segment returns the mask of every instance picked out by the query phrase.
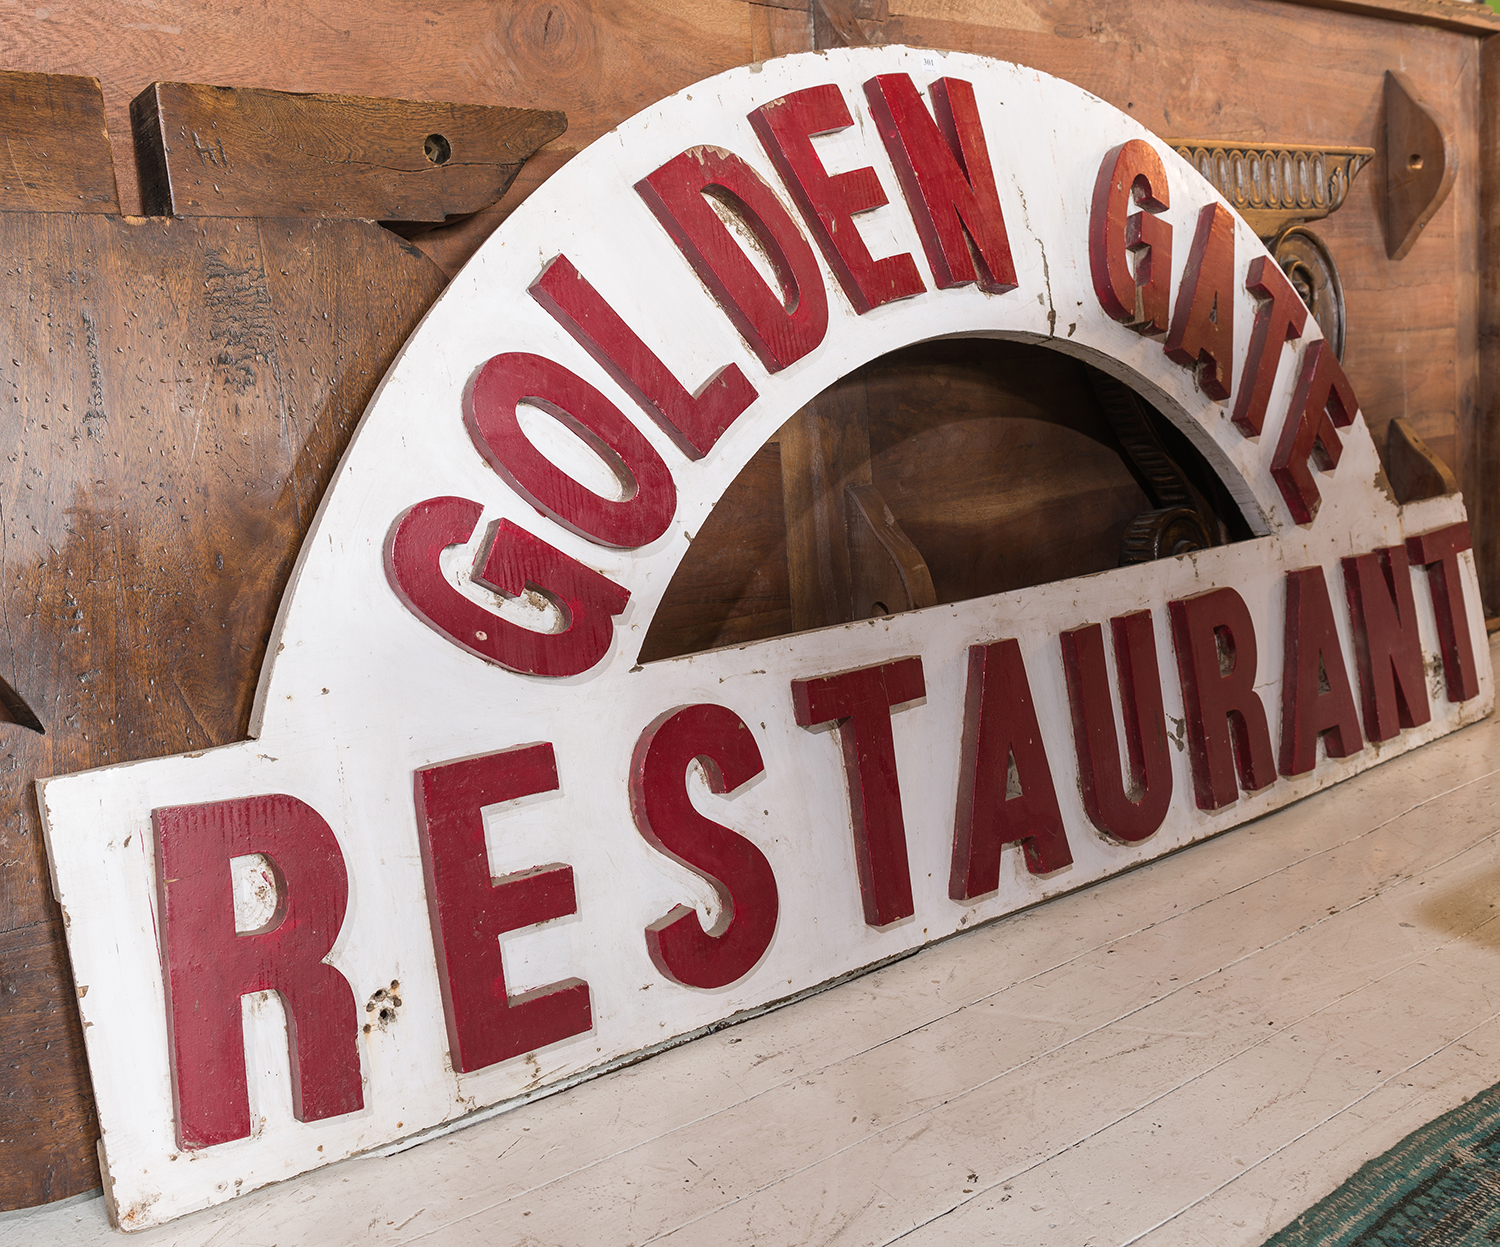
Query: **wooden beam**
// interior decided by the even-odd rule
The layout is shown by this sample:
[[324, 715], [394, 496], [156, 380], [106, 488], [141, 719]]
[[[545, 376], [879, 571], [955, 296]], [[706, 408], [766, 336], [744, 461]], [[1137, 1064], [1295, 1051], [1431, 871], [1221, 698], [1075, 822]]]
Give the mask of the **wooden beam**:
[[1500, 40], [1488, 40], [1480, 46], [1480, 121], [1478, 175], [1480, 190], [1478, 276], [1478, 346], [1479, 397], [1477, 405], [1459, 404], [1456, 433], [1459, 480], [1470, 519], [1474, 555], [1486, 614], [1494, 614], [1493, 605], [1500, 601], [1500, 512], [1493, 494], [1500, 476]]
[[499, 107], [156, 82], [133, 101], [131, 111], [141, 175], [143, 207], [148, 215], [239, 217], [314, 217], [409, 222], [439, 222], [485, 209], [503, 196], [528, 156], [566, 130], [566, 119], [561, 112]]
[[1395, 22], [1436, 27], [1442, 29], [1481, 36], [1500, 33], [1500, 17], [1484, 3], [1467, 3], [1462, 0], [1279, 0], [1283, 3], [1349, 13]]
[[38, 73], [0, 72], [0, 136], [6, 149], [6, 160], [0, 163], [0, 212], [118, 213], [119, 207], [114, 167], [104, 118], [104, 102], [99, 82], [94, 78]]

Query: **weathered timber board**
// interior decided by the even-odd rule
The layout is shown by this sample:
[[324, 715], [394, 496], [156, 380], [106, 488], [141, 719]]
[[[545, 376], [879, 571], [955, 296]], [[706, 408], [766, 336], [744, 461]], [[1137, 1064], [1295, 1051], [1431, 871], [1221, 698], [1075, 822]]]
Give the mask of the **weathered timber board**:
[[[1378, 147], [1384, 69], [1397, 64], [1418, 82], [1458, 136], [1459, 176], [1453, 193], [1409, 256], [1394, 265], [1384, 257], [1378, 205], [1384, 190], [1384, 156], [1358, 177], [1347, 205], [1317, 227], [1339, 262], [1349, 304], [1348, 366], [1378, 445], [1389, 418], [1402, 415], [1470, 488], [1454, 413], [1477, 411], [1478, 36], [1490, 23], [1456, 5], [1421, 5], [1455, 13], [1470, 33], [1413, 23], [1400, 4], [1367, 5], [1391, 18], [1267, 0], [1183, 0], [1170, 6], [1123, 0], [1103, 9], [1087, 0], [1032, 0], [995, 7], [970, 0], [891, 0], [885, 20], [864, 23], [878, 40], [1001, 55], [1078, 83], [1133, 115], [1158, 134], [1371, 145]], [[738, 0], [634, 0], [626, 4], [525, 4], [496, 13], [455, 4], [419, 24], [390, 0], [364, 9], [357, 24], [325, 1], [271, 14], [202, 9], [173, 0], [145, 24], [118, 2], [4, 22], [14, 68], [97, 73], [103, 85], [125, 210], [139, 207], [129, 140], [128, 102], [151, 79], [175, 78], [292, 90], [342, 91], [564, 109], [570, 129], [528, 165], [501, 203], [463, 225], [423, 235], [421, 246], [450, 274], [507, 214], [580, 148], [644, 105], [720, 68], [812, 46], [807, 14]]]
[[526, 159], [539, 147], [563, 133], [567, 121], [560, 112], [325, 94], [304, 94], [159, 81], [138, 96], [131, 106], [146, 209], [151, 215], [345, 218], [438, 223], [492, 206], [501, 198]]
[[[1127, 521], [1149, 506], [1088, 386], [1083, 363], [1023, 343], [936, 342], [900, 351], [859, 371], [857, 378], [868, 401], [869, 470], [882, 497], [928, 564], [940, 602], [954, 602], [1115, 567]], [[794, 630], [781, 467], [787, 460], [788, 427], [749, 462], [697, 534], [659, 609], [641, 653], [642, 661], [781, 635]], [[778, 465], [774, 481], [768, 476], [768, 461]]]
[[99, 213], [118, 212], [118, 199], [104, 116], [104, 102], [98, 81], [87, 77], [0, 71], [0, 138], [5, 144], [5, 160], [0, 165], [0, 211]]
[[570, 130], [525, 171], [503, 203], [437, 240], [428, 235], [422, 242], [450, 275], [510, 211], [575, 152], [643, 107], [710, 74], [743, 63], [810, 47], [810, 25], [804, 15], [734, 0], [534, 0], [501, 6], [449, 0], [415, 11], [395, 0], [377, 0], [355, 11], [329, 0], [270, 8], [215, 6], [168, 0], [152, 9], [148, 20], [124, 0], [0, 17], [8, 68], [97, 75], [102, 85], [124, 212], [140, 211], [128, 105], [152, 81], [180, 81], [563, 110]]
[[6, 629], [1, 672], [45, 723], [46, 735], [0, 724], [0, 977], [7, 993], [0, 1014], [0, 1209], [57, 1199], [97, 1185], [96, 1129], [61, 937], [61, 919], [48, 887], [32, 783], [36, 777], [233, 741], [244, 735], [265, 645], [291, 565], [350, 431], [395, 353], [443, 284], [441, 274], [409, 245], [377, 226], [362, 222], [128, 221], [97, 215], [0, 214], [0, 264], [11, 274], [2, 306], [7, 349], [0, 361], [0, 412], [6, 448], [0, 474], [0, 613]]

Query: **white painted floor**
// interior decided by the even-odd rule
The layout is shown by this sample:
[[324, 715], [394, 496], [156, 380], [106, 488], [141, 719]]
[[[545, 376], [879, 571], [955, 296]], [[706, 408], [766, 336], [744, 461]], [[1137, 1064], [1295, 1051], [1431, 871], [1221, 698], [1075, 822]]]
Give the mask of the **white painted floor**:
[[[740, 1245], [980, 1243], [1024, 1247], [1257, 1247], [1267, 1236], [1408, 1132], [1500, 1079], [1500, 715], [1267, 818], [1132, 873], [970, 933], [805, 1001], [400, 1154], [348, 1162], [128, 1239], [143, 1244], [261, 1247], [313, 1244]], [[119, 1241], [97, 1199], [0, 1218], [0, 1246], [70, 1247]]]

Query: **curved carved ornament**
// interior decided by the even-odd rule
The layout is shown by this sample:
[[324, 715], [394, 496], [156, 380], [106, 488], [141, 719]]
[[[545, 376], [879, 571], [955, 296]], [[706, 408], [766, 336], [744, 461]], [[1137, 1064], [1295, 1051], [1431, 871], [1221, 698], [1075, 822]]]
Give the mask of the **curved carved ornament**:
[[1191, 139], [1168, 139], [1173, 148], [1222, 194], [1263, 240], [1273, 238], [1294, 223], [1326, 217], [1342, 205], [1355, 176], [1374, 159], [1374, 148], [1284, 144], [1255, 146]]

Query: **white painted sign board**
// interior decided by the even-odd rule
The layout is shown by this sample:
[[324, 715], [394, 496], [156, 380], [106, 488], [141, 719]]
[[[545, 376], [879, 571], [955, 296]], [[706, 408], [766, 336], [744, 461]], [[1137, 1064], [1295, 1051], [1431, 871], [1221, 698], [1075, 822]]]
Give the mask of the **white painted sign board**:
[[[56, 893], [63, 907], [103, 1137], [106, 1197], [121, 1228], [139, 1229], [360, 1152], [450, 1126], [1237, 825], [1490, 713], [1494, 687], [1461, 500], [1395, 505], [1351, 391], [1312, 319], [1286, 302], [1259, 240], [1169, 147], [1110, 105], [1034, 70], [971, 56], [888, 47], [799, 55], [723, 73], [649, 108], [574, 158], [504, 224], [442, 295], [383, 382], [328, 492], [280, 612], [248, 742], [43, 781], [41, 798]], [[641, 666], [636, 655], [673, 573], [722, 492], [784, 420], [841, 377], [898, 347], [947, 335], [1015, 339], [1073, 355], [1127, 382], [1185, 432], [1239, 501], [1255, 539], [1094, 576]], [[1013, 757], [1023, 797], [1005, 800]]]

